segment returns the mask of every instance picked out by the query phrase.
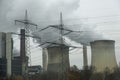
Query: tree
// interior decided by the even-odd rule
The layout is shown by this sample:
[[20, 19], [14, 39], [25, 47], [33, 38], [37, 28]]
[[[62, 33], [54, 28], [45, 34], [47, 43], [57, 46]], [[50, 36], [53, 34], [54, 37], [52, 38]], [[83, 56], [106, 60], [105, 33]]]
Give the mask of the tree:
[[76, 67], [78, 66], [74, 65], [70, 68], [70, 70], [68, 74], [68, 79], [71, 80], [80, 80], [80, 70]]

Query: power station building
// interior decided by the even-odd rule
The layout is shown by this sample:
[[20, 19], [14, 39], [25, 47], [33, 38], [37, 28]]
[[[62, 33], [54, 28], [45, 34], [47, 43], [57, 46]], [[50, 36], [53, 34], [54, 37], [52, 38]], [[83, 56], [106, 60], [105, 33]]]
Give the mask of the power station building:
[[22, 61], [20, 56], [15, 56], [14, 58], [13, 56], [12, 63], [12, 75], [22, 75]]
[[25, 76], [28, 70], [28, 57], [26, 56], [26, 52], [25, 48], [26, 50], [25, 45], [25, 30], [23, 29], [20, 30], [20, 36], [21, 34], [20, 39], [20, 56], [13, 57], [12, 64], [12, 74], [15, 75], [20, 75]]
[[12, 38], [11, 33], [6, 33], [0, 32], [0, 74], [2, 77], [9, 76], [12, 74], [12, 64], [11, 66], [12, 62], [11, 63], [12, 60], [12, 56], [13, 46], [13, 42]]
[[115, 54], [115, 41], [111, 40], [96, 40], [98, 41], [94, 41], [90, 43], [91, 47], [92, 56], [91, 60], [91, 64], [94, 68], [95, 67], [96, 72], [102, 72], [107, 68], [109, 68], [112, 72], [113, 68], [117, 67], [117, 64]]
[[[14, 75], [22, 75], [23, 73], [23, 67], [22, 69], [23, 62], [24, 62], [22, 57], [20, 57], [23, 56], [24, 56], [25, 52], [25, 50], [23, 48], [26, 48], [22, 46], [26, 45], [24, 43], [20, 46], [23, 47], [21, 49], [23, 50], [21, 50], [21, 56], [19, 56], [15, 57], [13, 57], [12, 53], [13, 55], [13, 41], [11, 33], [6, 33], [0, 32], [0, 76], [3, 77]], [[22, 40], [26, 38], [22, 38], [21, 43], [24, 41], [26, 40]]]

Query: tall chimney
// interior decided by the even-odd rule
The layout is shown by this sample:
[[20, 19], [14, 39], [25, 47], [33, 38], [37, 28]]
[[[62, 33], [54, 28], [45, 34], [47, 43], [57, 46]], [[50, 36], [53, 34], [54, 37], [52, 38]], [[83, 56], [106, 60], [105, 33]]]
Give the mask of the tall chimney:
[[20, 51], [21, 63], [22, 73], [20, 74], [24, 75], [26, 72], [26, 68], [27, 62], [26, 64], [27, 60], [26, 62], [26, 56], [25, 43], [25, 29], [21, 29], [20, 32], [21, 36], [20, 41]]
[[83, 45], [83, 65], [84, 69], [88, 66], [88, 62], [87, 55], [87, 46]]
[[43, 48], [42, 56], [43, 66], [43, 71], [46, 72], [47, 71], [48, 59], [48, 52], [46, 48]]
[[22, 59], [22, 61], [25, 61], [25, 29], [21, 29], [20, 34], [21, 32], [21, 36], [20, 40], [21, 38], [20, 43], [20, 56]]

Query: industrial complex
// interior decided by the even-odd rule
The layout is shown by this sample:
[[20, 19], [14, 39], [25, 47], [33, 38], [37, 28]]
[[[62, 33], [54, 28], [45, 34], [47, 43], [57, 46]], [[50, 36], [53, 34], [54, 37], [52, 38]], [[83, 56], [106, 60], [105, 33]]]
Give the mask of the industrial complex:
[[[47, 42], [45, 43], [50, 43], [49, 46], [44, 47], [42, 50], [42, 61], [43, 67], [42, 67], [39, 65], [33, 66], [29, 65], [29, 61], [30, 59], [29, 54], [27, 54], [29, 51], [29, 41], [28, 37], [32, 37], [36, 38], [34, 36], [30, 36], [29, 34], [29, 30], [26, 30], [29, 28], [21, 29], [20, 30], [20, 34], [16, 34], [20, 36], [20, 56], [13, 56], [13, 46], [14, 42], [12, 38], [12, 34], [14, 33], [8, 33], [0, 32], [0, 76], [3, 77], [8, 77], [14, 75], [27, 76], [46, 72], [48, 80], [68, 80], [67, 73], [69, 72], [70, 68], [70, 64], [69, 57], [70, 47], [74, 47], [75, 49], [75, 46], [66, 45], [63, 40], [63, 38], [62, 36], [66, 35], [74, 31], [67, 29], [66, 30], [63, 26], [62, 19], [62, 15], [60, 15], [61, 20], [60, 18], [61, 23], [58, 27], [58, 25], [54, 25], [48, 26], [51, 27], [51, 26], [53, 27], [59, 30], [60, 30], [60, 41], [58, 44], [56, 41], [52, 42]], [[115, 41], [113, 40], [95, 40], [91, 42], [89, 42], [91, 49], [91, 66], [94, 67], [95, 67], [95, 72], [104, 72], [104, 71], [107, 67], [111, 72], [115, 67], [116, 69], [117, 65], [115, 53]], [[86, 69], [88, 65], [87, 47], [88, 45], [81, 44], [84, 46], [82, 47], [83, 53], [83, 69]], [[29, 21], [27, 18], [27, 11], [26, 13], [26, 17], [24, 21], [16, 20], [14, 21], [19, 22], [25, 24], [25, 27], [28, 27], [28, 25], [38, 26], [34, 24], [29, 22]], [[49, 27], [41, 29], [41, 31], [47, 29]], [[65, 34], [63, 34], [63, 30], [68, 32]]]
[[[14, 57], [13, 56], [13, 43], [14, 43], [12, 38], [11, 33], [5, 33], [1, 32], [0, 35], [0, 72], [1, 76], [21, 75], [25, 75], [26, 73], [31, 72], [31, 68], [34, 70], [34, 67], [30, 67], [29, 69], [28, 64], [28, 58], [29, 57], [25, 56], [25, 34], [24, 36], [25, 30], [23, 29], [21, 29], [21, 41], [20, 39], [21, 47], [20, 52], [20, 56]], [[41, 71], [46, 72], [47, 72], [49, 80], [54, 80], [58, 79], [58, 77], [62, 76], [62, 70], [64, 70], [64, 73], [68, 71], [69, 71], [70, 67], [69, 56], [69, 46], [63, 45], [57, 45], [59, 46], [54, 46], [43, 48], [43, 70]], [[115, 41], [111, 40], [95, 40], [97, 41], [90, 42], [91, 50], [91, 64], [94, 68], [95, 67], [96, 72], [102, 72], [107, 68], [108, 68], [112, 71], [117, 65], [115, 54]], [[87, 51], [87, 46], [83, 45], [83, 65], [84, 63], [83, 67], [84, 67], [88, 66]], [[38, 68], [40, 72], [40, 70], [42, 68]], [[60, 57], [64, 56], [63, 57], [63, 58]], [[52, 76], [51, 74], [52, 72]], [[62, 54], [63, 53], [65, 54]]]

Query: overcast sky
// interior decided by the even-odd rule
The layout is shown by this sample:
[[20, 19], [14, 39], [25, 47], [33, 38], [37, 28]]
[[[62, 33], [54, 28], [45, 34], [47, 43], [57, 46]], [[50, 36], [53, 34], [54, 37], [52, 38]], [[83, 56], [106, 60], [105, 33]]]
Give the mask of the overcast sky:
[[[120, 34], [119, 36], [120, 26], [120, 1], [118, 0], [48, 0], [50, 1], [42, 0], [0, 0], [0, 31], [11, 32], [18, 32], [21, 26], [24, 26], [20, 24], [19, 24], [15, 26], [14, 24], [14, 20], [17, 19], [24, 19], [24, 13], [27, 8], [29, 14], [28, 15], [30, 20], [35, 23], [39, 25], [39, 29], [41, 29], [49, 25], [54, 24], [59, 24], [59, 13], [62, 12], [63, 14], [63, 19], [65, 27], [66, 27], [73, 30], [78, 30], [87, 31], [83, 33], [82, 32], [78, 39], [74, 38], [77, 37], [79, 34], [74, 33], [70, 35], [66, 36], [80, 43], [81, 42], [97, 39], [111, 39], [116, 41], [116, 48], [115, 46], [117, 61], [118, 63], [120, 60], [119, 55], [120, 57], [120, 49], [119, 51], [120, 45]], [[83, 63], [82, 58], [82, 50], [80, 49], [76, 49], [73, 51], [69, 53], [71, 53], [70, 56], [71, 65], [75, 64], [80, 67], [81, 67]], [[32, 54], [32, 63], [35, 64], [41, 63], [41, 49], [39, 48], [35, 48], [31, 51], [35, 54]], [[46, 36], [50, 36], [47, 34], [50, 33], [56, 36], [57, 34], [58, 36], [57, 32], [55, 33], [53, 33], [48, 30], [48, 31], [41, 33], [43, 41], [48, 40], [52, 40], [46, 37]], [[88, 46], [88, 51], [89, 65], [90, 63], [90, 57], [91, 57], [90, 53], [90, 49]], [[38, 44], [35, 45], [31, 47], [34, 47]], [[54, 36], [50, 37], [53, 38]]]

